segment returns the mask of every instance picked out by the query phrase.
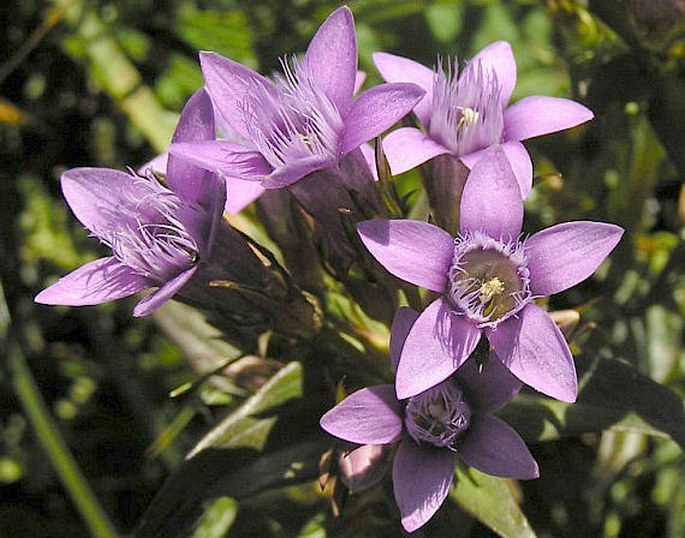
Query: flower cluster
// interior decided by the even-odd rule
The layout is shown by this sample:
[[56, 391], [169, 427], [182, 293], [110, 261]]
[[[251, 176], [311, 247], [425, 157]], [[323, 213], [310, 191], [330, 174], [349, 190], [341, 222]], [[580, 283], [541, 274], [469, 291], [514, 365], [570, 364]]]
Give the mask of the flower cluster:
[[[532, 96], [508, 105], [516, 82], [516, 65], [510, 45], [504, 42], [493, 43], [460, 68], [458, 61], [437, 61], [435, 70], [391, 54], [377, 53], [373, 60], [386, 82], [360, 93], [365, 75], [357, 70], [357, 43], [351, 10], [343, 6], [331, 14], [319, 29], [302, 57], [284, 58], [281, 72], [268, 78], [213, 52], [200, 54], [205, 86], [187, 102], [167, 154], [136, 172], [83, 167], [65, 172], [60, 183], [65, 197], [79, 221], [112, 250], [112, 255], [84, 265], [40, 293], [35, 300], [44, 304], [93, 305], [154, 289], [134, 307], [136, 317], [149, 314], [173, 297], [212, 314], [224, 324], [225, 334], [254, 340], [264, 333], [284, 335], [286, 341], [304, 342], [318, 334], [334, 312], [327, 310], [327, 283], [337, 278], [336, 293], [347, 292], [369, 315], [382, 318], [383, 308], [373, 308], [381, 296], [395, 309], [401, 289], [417, 298], [430, 298], [421, 312], [401, 307], [393, 317], [390, 348], [395, 383], [372, 386], [353, 393], [323, 416], [321, 426], [332, 435], [361, 447], [345, 462], [349, 487], [359, 491], [382, 478], [374, 464], [394, 452], [392, 479], [403, 526], [413, 532], [430, 519], [449, 493], [457, 460], [491, 475], [521, 479], [537, 478], [539, 468], [519, 434], [494, 414], [526, 385], [553, 398], [573, 403], [578, 392], [574, 359], [560, 330], [538, 300], [567, 289], [591, 276], [619, 242], [623, 229], [611, 224], [584, 221], [559, 224], [530, 235], [523, 234], [524, 202], [532, 188], [533, 164], [521, 140], [577, 126], [594, 116], [585, 106], [566, 99]], [[275, 242], [284, 250], [295, 242], [310, 242], [316, 261], [281, 257], [231, 225], [223, 214], [238, 212], [257, 199], [257, 214], [292, 231], [293, 215], [304, 235]], [[388, 168], [395, 175], [428, 162], [425, 185], [435, 224], [403, 219], [403, 205], [388, 185]], [[418, 127], [402, 127], [380, 137], [411, 112]], [[297, 263], [319, 268], [299, 280]], [[358, 467], [373, 475], [373, 481], [353, 475]], [[429, 291], [421, 296], [410, 284]], [[377, 140], [375, 155], [367, 143]]]

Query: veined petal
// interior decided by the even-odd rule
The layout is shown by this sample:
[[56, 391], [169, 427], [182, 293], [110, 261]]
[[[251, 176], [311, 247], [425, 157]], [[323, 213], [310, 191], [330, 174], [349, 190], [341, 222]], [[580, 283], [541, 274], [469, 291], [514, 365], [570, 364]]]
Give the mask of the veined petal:
[[319, 28], [309, 45], [304, 57], [302, 66], [314, 80], [316, 84], [336, 106], [339, 112], [344, 116], [350, 106], [354, 91], [357, 72], [357, 46], [353, 15], [349, 8], [343, 6], [334, 11]]
[[221, 175], [252, 181], [262, 181], [273, 169], [260, 153], [238, 144], [221, 140], [212, 140], [200, 142], [188, 142], [174, 143], [169, 146], [169, 152], [185, 159], [205, 169]]
[[430, 224], [411, 220], [369, 220], [358, 224], [357, 229], [363, 243], [376, 260], [394, 275], [413, 284], [438, 292], [445, 292], [448, 274], [454, 251], [454, 239], [443, 230]]
[[[519, 184], [522, 196], [524, 200], [529, 196], [532, 187], [533, 171], [533, 164], [530, 156], [524, 145], [520, 141], [512, 141], [503, 142], [500, 146], [506, 155], [512, 168], [512, 170]], [[470, 170], [475, 164], [491, 147], [472, 152], [459, 157], [459, 158]]]
[[266, 190], [257, 182], [228, 177], [230, 178], [226, 178], [227, 186], [227, 191], [226, 204], [224, 210], [230, 214], [235, 214], [241, 211], [260, 196]]
[[498, 82], [501, 88], [500, 102], [504, 108], [510, 99], [516, 84], [517, 74], [517, 68], [511, 45], [505, 41], [497, 41], [485, 47], [475, 56], [469, 62], [469, 64], [477, 64], [479, 60], [484, 70], [493, 70], [497, 77]]
[[533, 303], [528, 303], [519, 314], [519, 318], [512, 318], [503, 322], [494, 330], [488, 331], [488, 338], [496, 354], [515, 376], [527, 385], [553, 398], [567, 402], [575, 402], [577, 395], [577, 378], [574, 361], [567, 344], [561, 332], [545, 310]]
[[487, 361], [482, 365], [475, 360], [469, 360], [456, 371], [455, 376], [459, 385], [467, 390], [469, 403], [476, 412], [485, 413], [496, 411], [508, 403], [521, 390], [522, 382], [511, 373], [494, 353], [490, 353]]
[[481, 330], [465, 317], [455, 314], [448, 303], [443, 297], [435, 301], [422, 312], [411, 328], [402, 349], [396, 376], [396, 391], [399, 399], [405, 399], [425, 391], [441, 382], [460, 368], [476, 347], [480, 338]]
[[394, 386], [389, 385], [378, 385], [362, 389], [350, 395], [323, 416], [320, 421], [321, 427], [330, 434], [353, 443], [364, 444], [386, 444], [391, 443], [399, 439], [402, 433], [402, 422], [399, 403], [394, 393]]
[[133, 314], [136, 318], [146, 316], [152, 313], [160, 307], [170, 299], [190, 280], [197, 270], [197, 266], [194, 266], [189, 269], [182, 272], [146, 297], [139, 302], [134, 309]]
[[393, 467], [393, 486], [395, 499], [401, 513], [402, 526], [409, 532], [413, 532], [425, 524], [432, 517], [442, 504], [448, 493], [453, 480], [457, 454], [449, 450], [419, 447], [415, 442], [406, 438], [400, 445], [395, 456]]
[[423, 90], [413, 84], [383, 84], [374, 87], [362, 93], [354, 102], [349, 112], [345, 118], [345, 129], [341, 141], [340, 152], [344, 155], [379, 135], [392, 126], [411, 111], [424, 94]]
[[412, 169], [441, 154], [450, 153], [450, 150], [432, 139], [427, 134], [416, 128], [410, 127], [405, 127], [394, 130], [383, 139], [383, 148], [389, 162], [392, 174], [397, 175]]
[[414, 108], [414, 112], [424, 126], [429, 128], [432, 105], [433, 86], [435, 75], [433, 70], [410, 59], [387, 53], [379, 52], [373, 54], [373, 59], [376, 66], [384, 80], [391, 83], [404, 82], [414, 83], [426, 92], [423, 98]]
[[611, 224], [586, 221], [576, 221], [553, 226], [535, 234], [526, 240], [525, 246], [528, 257], [528, 266], [530, 273], [530, 286], [534, 296], [547, 296], [567, 289], [591, 276], [594, 272], [616, 246], [620, 240], [624, 231], [621, 227]]
[[498, 146], [492, 146], [473, 167], [467, 179], [461, 199], [460, 214], [460, 229], [462, 233], [480, 231], [498, 240], [516, 239], [520, 233], [523, 220], [523, 204], [519, 185], [505, 152]]
[[396, 312], [392, 323], [389, 347], [389, 353], [394, 372], [396, 371], [404, 344], [410, 330], [414, 323], [419, 318], [419, 313], [408, 307], [401, 307]]
[[529, 96], [521, 99], [507, 108], [504, 114], [505, 134], [505, 140], [522, 140], [559, 131], [570, 128], [591, 120], [594, 116], [593, 112], [581, 104], [571, 100], [546, 96]]
[[214, 104], [226, 122], [239, 134], [245, 139], [250, 140], [250, 133], [245, 124], [245, 116], [243, 108], [245, 97], [257, 88], [262, 87], [268, 92], [276, 92], [272, 82], [263, 76], [240, 64], [213, 52], [201, 52], [199, 57], [206, 86]]
[[266, 177], [262, 183], [262, 187], [266, 189], [280, 189], [291, 185], [311, 173], [335, 165], [335, 161], [328, 155], [311, 155], [311, 156], [291, 161], [279, 167]]
[[142, 290], [150, 284], [145, 277], [132, 272], [131, 268], [121, 263], [112, 256], [95, 260], [84, 265], [68, 274], [38, 294], [34, 300], [38, 303], [52, 305], [79, 306], [96, 305], [130, 296]]
[[458, 452], [464, 461], [469, 465], [487, 474], [500, 477], [520, 479], [531, 479], [539, 477], [539, 468], [523, 440], [514, 429], [496, 416], [477, 414], [472, 417], [470, 425], [459, 446]]

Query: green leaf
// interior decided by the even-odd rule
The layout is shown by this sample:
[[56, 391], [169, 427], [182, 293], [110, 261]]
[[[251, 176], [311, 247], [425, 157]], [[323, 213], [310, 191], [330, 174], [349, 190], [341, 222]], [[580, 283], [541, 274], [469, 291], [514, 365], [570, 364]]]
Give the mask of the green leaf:
[[192, 538], [220, 538], [224, 537], [231, 527], [237, 515], [238, 509], [238, 505], [236, 501], [229, 497], [219, 497], [206, 505], [204, 514], [193, 531]]
[[456, 481], [450, 493], [450, 498], [466, 511], [503, 538], [535, 538], [536, 535], [522, 511], [517, 499], [518, 495], [517, 486], [515, 481], [495, 477], [484, 474], [472, 468], [464, 469], [460, 467], [457, 471]]

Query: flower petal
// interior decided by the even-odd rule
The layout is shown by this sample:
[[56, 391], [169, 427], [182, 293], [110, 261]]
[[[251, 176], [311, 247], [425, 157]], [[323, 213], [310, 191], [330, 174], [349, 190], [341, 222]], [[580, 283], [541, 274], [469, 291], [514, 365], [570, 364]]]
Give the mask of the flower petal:
[[[518, 181], [522, 196], [524, 200], [529, 196], [532, 187], [533, 171], [533, 165], [530, 155], [521, 142], [512, 140], [503, 143], [501, 146], [507, 157], [512, 168], [513, 173]], [[470, 169], [474, 167], [475, 163], [491, 148], [489, 147], [463, 155], [459, 159]]]
[[484, 70], [493, 70], [496, 75], [501, 88], [500, 100], [503, 108], [505, 107], [511, 97], [514, 88], [516, 84], [517, 74], [517, 68], [511, 45], [505, 41], [497, 41], [485, 47], [475, 56], [469, 61], [468, 65], [475, 65], [479, 60]]
[[396, 376], [396, 391], [399, 399], [405, 399], [425, 391], [443, 381], [458, 369], [467, 359], [476, 347], [480, 339], [481, 331], [471, 322], [464, 317], [456, 315], [443, 297], [435, 301], [423, 311], [410, 330], [402, 349]]
[[363, 85], [367, 77], [366, 72], [359, 70], [358, 70], [355, 76], [354, 92], [353, 92], [355, 96], [359, 91]]
[[217, 174], [252, 181], [262, 181], [273, 169], [260, 153], [238, 144], [222, 140], [210, 140], [212, 141], [172, 143], [169, 147], [169, 152]]
[[577, 378], [574, 361], [567, 344], [561, 332], [545, 310], [533, 303], [528, 303], [519, 314], [519, 318], [512, 318], [502, 323], [494, 330], [488, 331], [488, 338], [496, 354], [515, 376], [527, 385], [553, 398], [567, 402], [575, 402], [577, 395]]
[[394, 83], [399, 82], [408, 82], [416, 84], [426, 92], [423, 98], [414, 108], [414, 112], [424, 126], [429, 128], [432, 105], [433, 86], [435, 75], [433, 70], [414, 61], [407, 58], [386, 53], [379, 52], [373, 54], [373, 59], [376, 66], [381, 75], [386, 82]]
[[230, 214], [235, 214], [241, 211], [260, 196], [265, 190], [260, 183], [253, 181], [248, 181], [230, 177], [226, 178], [227, 188], [227, 193], [226, 204], [224, 210]]
[[133, 314], [136, 317], [142, 317], [151, 314], [178, 293], [183, 286], [190, 280], [197, 270], [197, 266], [194, 266], [189, 269], [184, 271], [166, 283], [139, 302], [134, 309]]
[[530, 274], [530, 284], [532, 293], [537, 296], [547, 296], [567, 289], [591, 276], [598, 267], [616, 246], [620, 240], [624, 231], [621, 227], [611, 224], [587, 221], [576, 221], [553, 226], [535, 234], [526, 240], [525, 244]]
[[289, 186], [315, 171], [331, 167], [335, 165], [335, 161], [329, 156], [325, 155], [311, 155], [311, 156], [291, 161], [276, 169], [271, 174], [264, 178], [262, 185], [265, 189], [279, 189]]
[[483, 154], [473, 167], [467, 179], [461, 199], [460, 214], [460, 229], [462, 233], [469, 231], [480, 231], [496, 239], [516, 239], [520, 233], [523, 220], [523, 204], [519, 185], [505, 152], [498, 146], [494, 146]]
[[358, 224], [357, 229], [363, 243], [376, 260], [392, 274], [413, 284], [438, 292], [444, 292], [447, 284], [447, 279], [454, 252], [454, 239], [442, 229], [427, 223], [410, 220], [369, 220]]
[[504, 114], [505, 140], [522, 140], [559, 131], [570, 128], [591, 120], [594, 116], [593, 112], [581, 104], [571, 100], [546, 96], [529, 96], [521, 99], [506, 109]]
[[156, 156], [152, 159], [141, 166], [137, 170], [138, 175], [146, 175], [149, 169], [166, 174], [168, 161], [168, 154], [166, 152]]
[[395, 499], [401, 513], [402, 526], [409, 532], [413, 532], [425, 524], [432, 517], [442, 504], [448, 493], [453, 480], [457, 455], [453, 451], [420, 447], [409, 439], [405, 439], [400, 445], [395, 456], [393, 467], [393, 486]]
[[424, 93], [419, 87], [413, 84], [397, 83], [399, 84], [383, 84], [374, 87], [362, 93], [354, 102], [349, 112], [345, 118], [345, 129], [342, 137], [340, 149], [341, 154], [346, 154], [379, 135], [388, 129], [409, 113], [415, 105], [422, 97]]
[[240, 64], [213, 52], [200, 52], [200, 63], [206, 86], [214, 104], [225, 121], [238, 133], [245, 139], [250, 139], [249, 130], [245, 124], [244, 102], [247, 95], [255, 91], [256, 87], [262, 87], [270, 91], [275, 91], [273, 83], [263, 76]]
[[391, 168], [392, 174], [397, 175], [412, 169], [441, 154], [450, 153], [450, 150], [435, 141], [422, 131], [412, 127], [403, 127], [389, 133], [383, 140], [383, 148]]
[[419, 318], [419, 313], [408, 307], [401, 307], [396, 312], [392, 323], [389, 347], [389, 353], [394, 372], [396, 371], [404, 344], [410, 330], [414, 323]]
[[356, 36], [353, 15], [349, 8], [343, 6], [332, 13], [319, 28], [308, 47], [303, 60], [302, 66], [314, 80], [316, 84], [336, 106], [343, 117], [349, 108], [354, 91], [357, 74], [357, 62], [358, 58]]
[[459, 385], [466, 389], [471, 406], [477, 411], [483, 413], [496, 411], [505, 405], [520, 391], [522, 384], [520, 380], [516, 378], [494, 353], [490, 353], [487, 360], [483, 365], [475, 360], [469, 360], [456, 371], [455, 377]]
[[330, 434], [352, 443], [365, 444], [389, 444], [400, 438], [403, 428], [399, 403], [394, 393], [394, 386], [389, 385], [378, 385], [362, 389], [350, 395], [323, 416], [320, 421], [321, 427]]
[[499, 477], [521, 479], [531, 479], [539, 477], [539, 469], [537, 464], [523, 440], [516, 431], [502, 420], [494, 416], [477, 414], [472, 417], [468, 430], [461, 440], [458, 450], [459, 454], [467, 464], [487, 474]]
[[132, 272], [131, 268], [123, 264], [113, 257], [106, 257], [89, 262], [68, 274], [38, 294], [34, 300], [38, 303], [52, 305], [79, 306], [95, 305], [130, 296], [142, 290], [150, 284], [145, 277]]

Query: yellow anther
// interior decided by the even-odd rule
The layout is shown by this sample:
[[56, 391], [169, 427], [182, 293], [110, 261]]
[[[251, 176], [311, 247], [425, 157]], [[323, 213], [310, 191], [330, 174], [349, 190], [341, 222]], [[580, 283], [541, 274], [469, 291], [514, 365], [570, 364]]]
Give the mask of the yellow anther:
[[480, 113], [477, 111], [469, 107], [460, 108], [461, 115], [456, 127], [457, 131], [464, 127], [476, 124], [479, 118]]
[[485, 282], [481, 285], [480, 292], [479, 300], [482, 304], [486, 304], [490, 302], [494, 297], [500, 295], [505, 291], [505, 287], [502, 281], [498, 277], [494, 277], [489, 280]]

